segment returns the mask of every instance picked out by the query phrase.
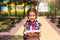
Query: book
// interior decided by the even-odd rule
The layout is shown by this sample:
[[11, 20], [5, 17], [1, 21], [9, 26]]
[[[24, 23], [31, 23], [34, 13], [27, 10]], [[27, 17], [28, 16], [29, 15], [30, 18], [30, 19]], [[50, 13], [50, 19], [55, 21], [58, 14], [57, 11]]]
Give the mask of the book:
[[40, 30], [28, 30], [23, 33], [25, 34], [35, 32], [41, 33], [40, 32]]

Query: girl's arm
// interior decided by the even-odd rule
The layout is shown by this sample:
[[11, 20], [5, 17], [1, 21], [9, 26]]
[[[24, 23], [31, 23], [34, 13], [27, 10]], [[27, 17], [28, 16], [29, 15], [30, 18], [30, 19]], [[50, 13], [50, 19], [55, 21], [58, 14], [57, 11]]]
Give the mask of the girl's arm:
[[26, 27], [24, 27], [24, 32], [27, 31]]
[[41, 37], [41, 27], [39, 27], [40, 33], [39, 32], [39, 37]]
[[[29, 32], [28, 34], [24, 34], [25, 37], [27, 38], [31, 37], [31, 34]], [[24, 32], [27, 31], [26, 27], [24, 27]]]

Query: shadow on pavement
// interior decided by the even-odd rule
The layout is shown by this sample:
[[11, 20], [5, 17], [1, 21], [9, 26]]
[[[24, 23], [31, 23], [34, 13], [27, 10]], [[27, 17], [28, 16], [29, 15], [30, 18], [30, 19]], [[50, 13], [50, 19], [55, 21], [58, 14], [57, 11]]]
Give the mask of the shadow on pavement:
[[15, 35], [17, 36], [13, 35], [0, 35], [0, 40], [22, 40], [23, 38], [23, 36], [21, 36]]

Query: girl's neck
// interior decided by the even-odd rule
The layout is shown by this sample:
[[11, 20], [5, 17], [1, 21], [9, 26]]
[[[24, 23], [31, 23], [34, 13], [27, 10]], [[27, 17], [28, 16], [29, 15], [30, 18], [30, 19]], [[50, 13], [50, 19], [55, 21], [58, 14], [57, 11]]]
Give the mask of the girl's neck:
[[32, 21], [28, 20], [27, 19], [28, 22], [33, 22], [31, 23], [38, 21], [36, 20]]

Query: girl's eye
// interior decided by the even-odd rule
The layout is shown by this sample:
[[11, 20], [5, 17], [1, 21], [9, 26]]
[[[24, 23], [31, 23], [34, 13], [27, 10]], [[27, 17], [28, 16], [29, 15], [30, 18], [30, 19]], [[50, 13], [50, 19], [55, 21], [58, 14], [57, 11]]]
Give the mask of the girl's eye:
[[33, 16], [35, 16], [34, 14]]
[[36, 16], [34, 15], [28, 15], [31, 16]]

